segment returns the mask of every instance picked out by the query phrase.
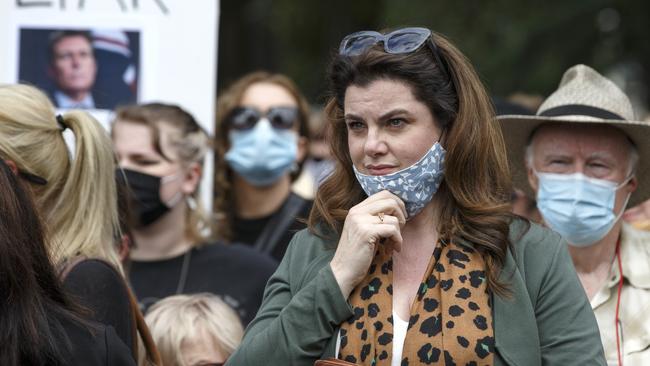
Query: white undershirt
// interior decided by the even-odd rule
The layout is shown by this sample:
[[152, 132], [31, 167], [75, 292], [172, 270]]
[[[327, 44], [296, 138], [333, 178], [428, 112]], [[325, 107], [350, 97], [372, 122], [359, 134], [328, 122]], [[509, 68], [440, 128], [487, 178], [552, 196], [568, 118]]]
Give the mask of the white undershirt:
[[[392, 355], [391, 366], [400, 366], [402, 357], [403, 347], [406, 335], [408, 328], [408, 321], [403, 320], [393, 311], [393, 328]], [[340, 342], [341, 338], [339, 329], [336, 344], [335, 351], [335, 355], [338, 356], [340, 348]]]
[[408, 321], [403, 320], [393, 311], [393, 340], [392, 357], [391, 366], [400, 366], [402, 357], [403, 347], [406, 335], [408, 328]]

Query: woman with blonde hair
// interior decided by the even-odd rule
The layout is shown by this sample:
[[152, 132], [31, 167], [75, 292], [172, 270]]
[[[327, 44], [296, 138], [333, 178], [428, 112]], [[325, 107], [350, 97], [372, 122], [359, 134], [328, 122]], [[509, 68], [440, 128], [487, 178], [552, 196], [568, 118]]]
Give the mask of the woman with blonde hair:
[[336, 357], [346, 362], [363, 365], [605, 365], [596, 320], [575, 273], [563, 239], [558, 234], [514, 216], [509, 205], [511, 186], [504, 143], [489, 98], [472, 66], [462, 53], [442, 36], [424, 28], [403, 28], [385, 33], [364, 31], [345, 36], [329, 70], [331, 98], [327, 107], [329, 139], [336, 162], [334, 173], [320, 186], [310, 218], [309, 229], [296, 234], [280, 267], [268, 282], [263, 305], [248, 329], [241, 346], [230, 358], [231, 365], [310, 365], [322, 358]]
[[217, 111], [217, 127], [215, 153], [215, 211], [218, 221], [216, 234], [224, 241], [246, 244], [280, 261], [293, 234], [305, 227], [305, 221], [313, 202], [292, 192], [292, 183], [299, 177], [308, 149], [308, 128], [309, 108], [307, 102], [293, 82], [287, 76], [260, 71], [246, 75], [238, 80], [219, 96]]
[[260, 304], [264, 286], [276, 265], [271, 259], [241, 245], [226, 245], [214, 241], [211, 215], [204, 212], [200, 203], [198, 190], [205, 156], [210, 150], [210, 138], [190, 113], [176, 105], [157, 103], [126, 106], [117, 109], [112, 127], [112, 139], [121, 169], [117, 174], [125, 181], [132, 195], [131, 206], [135, 223], [131, 231], [135, 242], [131, 257], [129, 278], [142, 308], [146, 309], [158, 300], [172, 295], [202, 292], [210, 292], [228, 299], [246, 324], [252, 319]]
[[217, 296], [205, 293], [190, 295], [177, 295], [168, 297], [155, 304], [150, 310], [145, 319], [160, 350], [162, 361], [165, 366], [187, 366], [222, 365], [234, 351], [239, 344], [243, 335], [243, 327], [235, 311]]
[[[122, 276], [121, 264], [115, 249], [115, 238], [119, 237], [114, 157], [108, 135], [98, 122], [85, 112], [73, 110], [57, 117], [54, 107], [45, 94], [33, 87], [25, 85], [0, 85], [0, 158], [5, 160], [29, 186], [37, 208], [46, 226], [48, 236], [47, 249], [55, 265], [62, 273], [65, 287], [80, 303], [91, 311], [95, 320], [114, 327], [118, 335], [135, 355], [135, 328], [128, 290]], [[74, 151], [70, 153], [63, 136], [64, 131], [71, 131], [75, 139]]]

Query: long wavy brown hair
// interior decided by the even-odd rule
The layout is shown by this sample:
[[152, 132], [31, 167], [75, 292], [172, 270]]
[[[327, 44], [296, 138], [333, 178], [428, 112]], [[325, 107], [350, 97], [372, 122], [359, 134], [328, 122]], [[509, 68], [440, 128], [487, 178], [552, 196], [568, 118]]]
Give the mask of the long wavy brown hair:
[[423, 47], [411, 54], [387, 54], [379, 44], [357, 57], [335, 55], [329, 68], [330, 99], [324, 111], [328, 120], [327, 132], [332, 154], [336, 161], [335, 172], [319, 187], [309, 219], [309, 228], [315, 235], [328, 236], [333, 233], [340, 234], [349, 209], [367, 197], [355, 177], [347, 141], [347, 129], [342, 116], [346, 89], [352, 85], [363, 87], [378, 79], [391, 79], [407, 83], [417, 100], [427, 105], [444, 132], [442, 143], [446, 150], [445, 177], [437, 193], [440, 204], [438, 232], [442, 240], [472, 244], [484, 257], [489, 288], [497, 294], [508, 295], [508, 286], [498, 280], [509, 248], [509, 225], [512, 219], [509, 200], [512, 190], [505, 145], [500, 129], [494, 122], [495, 115], [490, 99], [469, 60], [443, 36], [434, 33], [433, 38], [445, 65], [437, 65], [429, 47]]
[[[228, 136], [230, 127], [227, 121], [234, 109], [240, 106], [241, 100], [244, 94], [251, 85], [259, 83], [272, 83], [284, 88], [295, 100], [298, 106], [298, 120], [299, 126], [298, 130], [299, 136], [309, 140], [308, 120], [309, 116], [309, 105], [306, 99], [300, 92], [298, 88], [290, 78], [281, 74], [274, 74], [264, 71], [257, 71], [246, 75], [236, 81], [219, 96], [217, 105], [215, 147], [215, 173], [214, 210], [216, 217], [216, 238], [228, 242], [232, 237], [232, 226], [234, 209], [232, 179], [232, 171], [224, 158], [230, 147]], [[303, 162], [299, 160], [297, 169], [291, 172], [291, 177], [294, 181], [301, 174]]]

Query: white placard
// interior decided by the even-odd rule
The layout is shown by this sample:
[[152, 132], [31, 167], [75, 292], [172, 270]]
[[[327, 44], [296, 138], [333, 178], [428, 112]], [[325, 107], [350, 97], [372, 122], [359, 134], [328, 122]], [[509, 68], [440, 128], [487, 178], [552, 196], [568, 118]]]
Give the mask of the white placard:
[[[0, 4], [0, 46], [4, 53], [0, 60], [0, 83], [14, 83], [25, 79], [26, 70], [36, 70], [35, 81], [45, 80], [48, 72], [41, 66], [46, 63], [47, 48], [44, 39], [53, 30], [77, 30], [88, 31], [94, 34], [117, 34], [116, 39], [109, 38], [103, 44], [105, 49], [131, 57], [129, 67], [110, 78], [104, 76], [105, 80], [123, 80], [130, 88], [130, 99], [139, 103], [156, 101], [177, 104], [189, 111], [210, 134], [214, 134], [214, 126], [219, 0], [196, 0], [192, 1], [176, 0], [2, 0]], [[201, 188], [203, 201], [209, 209], [212, 204], [213, 156], [208, 153]], [[89, 109], [106, 127], [110, 118], [110, 108], [116, 101], [106, 102], [104, 109]], [[126, 45], [112, 46], [115, 39], [126, 41]], [[97, 79], [102, 74], [102, 65], [98, 62]], [[94, 105], [99, 105], [97, 97]]]

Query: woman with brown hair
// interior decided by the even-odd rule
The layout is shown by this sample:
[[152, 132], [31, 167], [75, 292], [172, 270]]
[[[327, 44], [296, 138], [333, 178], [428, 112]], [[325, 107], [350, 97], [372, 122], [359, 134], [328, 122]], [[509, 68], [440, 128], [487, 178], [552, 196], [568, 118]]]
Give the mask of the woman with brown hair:
[[281, 364], [308, 365], [321, 358], [333, 357], [362, 365], [525, 365], [604, 364], [596, 322], [560, 236], [511, 214], [509, 203], [511, 187], [503, 140], [488, 97], [470, 62], [445, 38], [424, 28], [402, 28], [386, 34], [368, 31], [358, 32], [345, 37], [330, 67], [331, 97], [327, 107], [331, 148], [337, 163], [333, 174], [319, 187], [308, 228], [295, 236], [280, 267], [268, 282], [262, 307], [246, 332], [242, 345], [229, 361], [233, 365]]
[[306, 219], [313, 202], [305, 199], [290, 190], [292, 183], [300, 174], [308, 146], [308, 104], [293, 82], [284, 75], [256, 72], [241, 78], [219, 97], [215, 154], [215, 211], [218, 220], [216, 232], [219, 238], [225, 241], [245, 244], [280, 261], [293, 234], [306, 226], [300, 218]]

